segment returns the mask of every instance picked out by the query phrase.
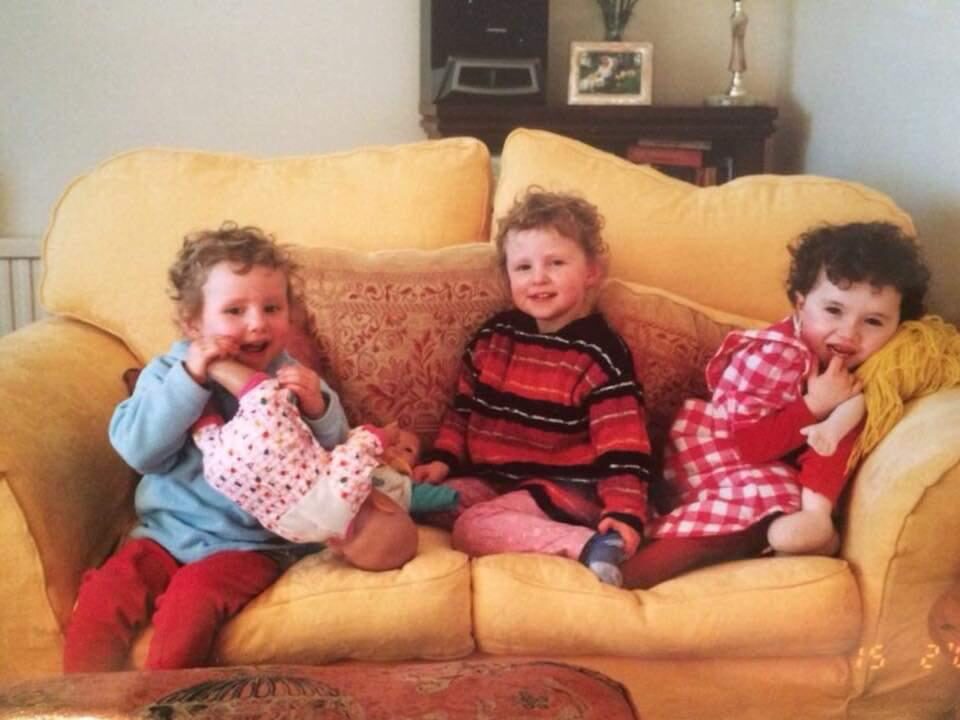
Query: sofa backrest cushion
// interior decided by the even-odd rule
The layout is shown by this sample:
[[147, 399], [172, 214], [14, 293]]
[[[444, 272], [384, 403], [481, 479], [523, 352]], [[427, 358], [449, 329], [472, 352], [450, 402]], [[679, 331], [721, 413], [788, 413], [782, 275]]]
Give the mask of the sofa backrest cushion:
[[[368, 253], [336, 248], [295, 248], [295, 255], [304, 270], [308, 332], [318, 353], [315, 367], [340, 394], [351, 423], [398, 421], [430, 443], [444, 411], [452, 399], [464, 348], [482, 322], [511, 302], [492, 244], [470, 244], [433, 250], [394, 250]], [[662, 439], [673, 416], [685, 397], [705, 395], [703, 368], [730, 329], [757, 326], [757, 321], [708, 309], [664, 291], [610, 278], [599, 289], [596, 305], [631, 348], [638, 377], [644, 387], [653, 439]]]
[[913, 232], [911, 218], [884, 194], [855, 183], [813, 176], [748, 175], [717, 187], [699, 188], [669, 177], [648, 166], [640, 166], [571, 139], [543, 131], [516, 129], [506, 140], [502, 154], [491, 232], [516, 198], [534, 183], [551, 190], [576, 192], [598, 206], [606, 220], [604, 236], [610, 246], [612, 276], [674, 292], [704, 305], [745, 316], [773, 321], [785, 315], [789, 307], [783, 287], [789, 258], [785, 247], [800, 233], [816, 224], [868, 220], [887, 220]]
[[121, 338], [142, 361], [164, 350], [176, 336], [171, 302], [166, 295], [166, 273], [186, 233], [221, 225], [225, 220], [259, 226], [283, 243], [377, 249], [396, 247], [431, 248], [486, 239], [490, 209], [491, 181], [489, 155], [484, 144], [472, 139], [449, 139], [307, 157], [260, 159], [235, 155], [159, 149], [136, 150], [110, 159], [69, 186], [56, 206], [44, 241], [42, 303], [49, 312], [84, 320]]
[[613, 329], [621, 335], [631, 350], [637, 377], [643, 387], [652, 443], [655, 448], [662, 448], [671, 422], [685, 399], [692, 397], [707, 397], [704, 368], [728, 332], [736, 328], [757, 327], [758, 321], [709, 309], [665, 291], [615, 279], [605, 281], [598, 295], [597, 306]]
[[296, 248], [296, 257], [303, 267], [305, 304], [319, 357], [319, 371], [339, 394], [351, 423], [372, 422], [381, 424], [395, 420], [403, 427], [417, 432], [426, 443], [432, 441], [444, 410], [452, 398], [465, 346], [482, 322], [509, 304], [509, 294], [491, 243], [475, 243], [433, 250], [391, 250], [368, 253], [336, 248]]

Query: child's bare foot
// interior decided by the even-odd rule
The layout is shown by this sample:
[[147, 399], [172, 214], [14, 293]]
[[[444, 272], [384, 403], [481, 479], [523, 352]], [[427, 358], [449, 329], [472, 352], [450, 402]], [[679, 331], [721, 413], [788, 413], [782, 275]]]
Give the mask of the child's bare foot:
[[834, 527], [830, 514], [814, 510], [800, 510], [796, 512], [780, 516], [771, 523], [767, 536], [769, 544], [777, 553], [788, 554], [801, 554], [834, 555], [839, 548], [839, 537]]

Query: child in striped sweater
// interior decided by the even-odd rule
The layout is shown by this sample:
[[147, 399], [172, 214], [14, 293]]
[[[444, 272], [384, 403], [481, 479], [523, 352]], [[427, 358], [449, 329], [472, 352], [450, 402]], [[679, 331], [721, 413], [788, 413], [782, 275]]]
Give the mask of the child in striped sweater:
[[444, 484], [460, 491], [460, 502], [452, 529], [454, 546], [474, 556], [505, 552], [539, 552], [579, 559], [603, 581], [618, 586], [622, 581], [619, 565], [638, 549], [648, 517], [647, 489], [651, 465], [642, 389], [636, 378], [630, 349], [593, 308], [594, 293], [605, 275], [606, 247], [601, 238], [603, 221], [595, 206], [579, 198], [534, 187], [501, 220], [496, 240], [515, 308], [495, 315], [480, 328], [466, 349], [453, 403], [445, 415], [431, 453], [414, 470], [414, 480]]

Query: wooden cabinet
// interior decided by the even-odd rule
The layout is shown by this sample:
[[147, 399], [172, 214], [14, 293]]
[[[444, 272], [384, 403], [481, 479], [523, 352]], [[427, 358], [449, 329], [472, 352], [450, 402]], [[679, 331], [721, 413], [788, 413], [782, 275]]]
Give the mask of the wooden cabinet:
[[691, 106], [558, 106], [527, 104], [464, 102], [421, 105], [421, 124], [429, 138], [474, 136], [486, 143], [492, 154], [500, 154], [505, 137], [515, 128], [522, 127], [547, 130], [576, 139], [596, 147], [625, 157], [628, 147], [640, 139], [665, 139], [709, 142], [716, 157], [726, 159], [729, 177], [765, 172], [765, 143], [775, 130], [776, 108], [768, 106], [726, 107]]

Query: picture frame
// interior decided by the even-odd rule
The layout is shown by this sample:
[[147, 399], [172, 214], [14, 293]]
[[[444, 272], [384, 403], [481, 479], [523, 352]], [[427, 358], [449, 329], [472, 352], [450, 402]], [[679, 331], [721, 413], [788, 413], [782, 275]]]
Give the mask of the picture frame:
[[576, 105], [648, 105], [652, 103], [653, 47], [649, 42], [582, 42], [576, 41], [571, 43], [568, 95], [568, 103]]

